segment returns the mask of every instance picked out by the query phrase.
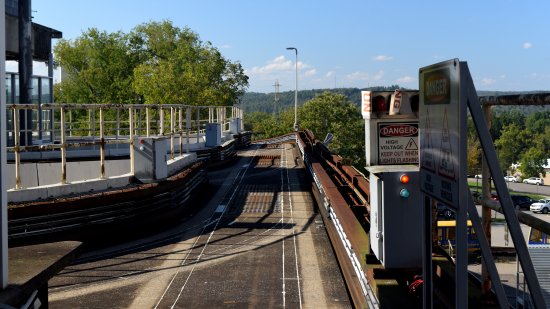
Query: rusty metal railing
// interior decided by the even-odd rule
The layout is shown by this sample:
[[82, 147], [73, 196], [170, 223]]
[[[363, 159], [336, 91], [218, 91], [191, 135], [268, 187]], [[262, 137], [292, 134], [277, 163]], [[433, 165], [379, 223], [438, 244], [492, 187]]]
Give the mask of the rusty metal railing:
[[[129, 148], [131, 170], [133, 174], [134, 168], [133, 137], [138, 136], [167, 136], [170, 140], [170, 159], [176, 158], [175, 139], [179, 139], [179, 156], [183, 156], [185, 143], [185, 153], [189, 153], [189, 144], [193, 142], [200, 143], [204, 128], [207, 123], [220, 123], [223, 135], [231, 129], [230, 123], [237, 118], [242, 119], [243, 113], [239, 106], [193, 106], [176, 104], [162, 105], [140, 104], [13, 104], [7, 106], [7, 138], [8, 144], [7, 151], [14, 153], [15, 175], [15, 189], [21, 189], [21, 153], [37, 151], [60, 151], [61, 162], [60, 183], [67, 184], [67, 173], [66, 169], [67, 151], [73, 148], [92, 146], [99, 147], [100, 177], [105, 179], [105, 146], [115, 144], [127, 144]], [[32, 119], [32, 125], [25, 128], [20, 128], [20, 120], [23, 114], [25, 121]], [[38, 113], [48, 113], [47, 117], [43, 117], [43, 123], [38, 123]], [[25, 137], [26, 144], [22, 145], [21, 136]], [[243, 129], [241, 120], [238, 130]], [[96, 113], [100, 115], [96, 120]]]

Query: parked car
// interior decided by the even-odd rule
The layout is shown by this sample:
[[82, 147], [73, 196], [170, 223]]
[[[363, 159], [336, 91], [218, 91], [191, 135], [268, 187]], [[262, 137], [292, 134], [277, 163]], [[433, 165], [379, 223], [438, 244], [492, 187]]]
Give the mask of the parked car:
[[550, 212], [550, 199], [542, 199], [538, 201], [532, 204], [531, 203], [530, 210], [533, 212], [541, 212], [545, 214], [549, 212]]
[[505, 176], [504, 179], [505, 181], [510, 182], [515, 182], [513, 183], [517, 182], [517, 178], [514, 176]]
[[544, 182], [542, 178], [535, 177], [531, 177], [526, 179], [525, 180], [524, 178], [523, 183], [539, 185], [544, 185]]
[[524, 208], [525, 209], [529, 209], [531, 204], [537, 201], [535, 200], [534, 200], [527, 196], [523, 195], [511, 195], [511, 198], [513, 202], [514, 207]]

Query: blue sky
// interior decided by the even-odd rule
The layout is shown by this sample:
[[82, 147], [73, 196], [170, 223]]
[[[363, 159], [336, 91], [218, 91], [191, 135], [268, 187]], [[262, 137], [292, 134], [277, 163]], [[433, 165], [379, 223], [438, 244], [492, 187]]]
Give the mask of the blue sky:
[[550, 1], [537, 0], [527, 1], [504, 0], [462, 1], [427, 0], [407, 1], [365, 1], [286, 0], [272, 1], [250, 0], [156, 0], [152, 1], [134, 0], [96, 0], [92, 1], [70, 0], [32, 0], [33, 21], [61, 31], [65, 39], [73, 39], [89, 28], [93, 27], [110, 32], [118, 31], [129, 32], [138, 24], [151, 21], [171, 20], [178, 27], [188, 27], [199, 35], [203, 41], [210, 41], [227, 58], [241, 63], [250, 79], [249, 91], [273, 92], [276, 80], [281, 84], [280, 91], [294, 90], [295, 76], [295, 53], [285, 49], [290, 46], [298, 48], [299, 89], [312, 89], [342, 87], [362, 87], [399, 84], [400, 86], [418, 89], [418, 68], [453, 58], [468, 62], [477, 90], [525, 91], [530, 90], [550, 90], [550, 17]]

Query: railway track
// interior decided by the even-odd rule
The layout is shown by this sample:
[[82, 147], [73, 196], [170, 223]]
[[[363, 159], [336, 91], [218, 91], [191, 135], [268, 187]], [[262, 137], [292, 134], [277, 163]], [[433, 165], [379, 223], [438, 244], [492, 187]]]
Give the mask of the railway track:
[[[324, 235], [322, 220], [313, 208], [314, 203], [309, 196], [306, 175], [297, 158], [296, 144], [275, 143], [268, 146], [253, 146], [240, 154], [235, 166], [229, 174], [222, 170], [210, 172], [210, 184], [218, 188], [210, 201], [193, 217], [163, 233], [134, 243], [88, 253], [74, 265], [66, 269], [50, 282], [50, 299], [53, 307], [71, 307], [77, 302], [94, 302], [93, 295], [118, 290], [115, 306], [162, 308], [172, 307], [237, 306], [278, 307], [287, 308], [316, 307], [349, 308], [350, 304], [330, 246]], [[131, 295], [124, 295], [126, 284], [133, 286]]]

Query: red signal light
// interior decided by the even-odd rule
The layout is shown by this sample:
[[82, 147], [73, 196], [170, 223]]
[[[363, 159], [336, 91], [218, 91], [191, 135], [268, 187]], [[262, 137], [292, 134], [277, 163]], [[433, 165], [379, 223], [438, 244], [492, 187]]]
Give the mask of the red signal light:
[[406, 174], [404, 174], [400, 176], [400, 182], [403, 184], [407, 184], [410, 180], [409, 176]]
[[386, 101], [384, 97], [383, 97], [380, 96], [375, 99], [375, 105], [378, 112], [382, 112], [386, 110]]

